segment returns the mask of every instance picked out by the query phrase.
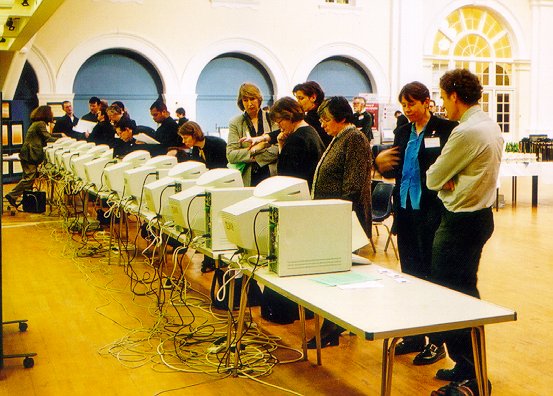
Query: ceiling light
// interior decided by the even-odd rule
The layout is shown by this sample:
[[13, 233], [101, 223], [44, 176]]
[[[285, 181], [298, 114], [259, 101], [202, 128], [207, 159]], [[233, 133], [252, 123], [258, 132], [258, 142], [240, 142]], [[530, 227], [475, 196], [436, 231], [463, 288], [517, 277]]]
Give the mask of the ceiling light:
[[21, 4], [23, 6], [29, 6], [28, 0], [23, 0]]

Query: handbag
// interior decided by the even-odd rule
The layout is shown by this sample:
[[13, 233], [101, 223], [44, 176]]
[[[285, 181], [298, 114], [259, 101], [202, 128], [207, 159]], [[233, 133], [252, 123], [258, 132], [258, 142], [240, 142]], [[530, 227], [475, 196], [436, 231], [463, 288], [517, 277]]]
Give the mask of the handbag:
[[46, 193], [43, 191], [23, 191], [22, 203], [23, 211], [31, 213], [44, 213], [46, 210]]

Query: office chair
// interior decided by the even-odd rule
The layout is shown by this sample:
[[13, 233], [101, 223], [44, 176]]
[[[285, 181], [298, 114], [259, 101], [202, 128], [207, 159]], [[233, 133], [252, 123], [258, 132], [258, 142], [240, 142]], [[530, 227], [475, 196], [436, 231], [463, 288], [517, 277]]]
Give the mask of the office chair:
[[387, 229], [388, 235], [384, 250], [386, 253], [390, 242], [395, 253], [396, 259], [399, 259], [396, 247], [392, 237], [391, 231], [388, 225], [383, 222], [389, 218], [392, 213], [392, 194], [394, 186], [395, 185], [382, 182], [376, 184], [372, 193], [372, 223], [376, 230], [379, 236], [378, 226], [383, 226]]

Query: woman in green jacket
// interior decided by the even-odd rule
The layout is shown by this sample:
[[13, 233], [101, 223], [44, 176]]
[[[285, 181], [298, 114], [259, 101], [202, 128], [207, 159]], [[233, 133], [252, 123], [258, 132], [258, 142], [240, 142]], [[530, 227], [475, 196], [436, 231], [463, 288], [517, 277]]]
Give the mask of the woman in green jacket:
[[15, 207], [19, 206], [16, 200], [22, 195], [24, 191], [32, 189], [34, 181], [38, 174], [38, 167], [43, 161], [45, 157], [43, 148], [49, 140], [53, 139], [49, 131], [49, 125], [53, 120], [53, 114], [50, 106], [45, 105], [38, 107], [32, 111], [30, 118], [32, 123], [27, 131], [23, 145], [20, 154], [20, 160], [23, 174], [22, 178], [12, 191], [8, 193], [5, 197], [10, 204]]

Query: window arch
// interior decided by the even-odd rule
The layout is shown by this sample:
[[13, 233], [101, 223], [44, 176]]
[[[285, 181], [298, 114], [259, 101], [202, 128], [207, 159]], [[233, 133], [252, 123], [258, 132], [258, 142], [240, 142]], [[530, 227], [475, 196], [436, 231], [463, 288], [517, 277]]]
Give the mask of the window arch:
[[197, 111], [196, 120], [207, 134], [221, 133], [220, 128], [225, 129], [230, 119], [241, 113], [236, 103], [239, 86], [245, 82], [250, 82], [256, 85], [261, 91], [263, 98], [262, 107], [272, 105], [274, 93], [274, 86], [269, 74], [262, 64], [249, 55], [238, 53], [226, 53], [216, 57], [209, 62], [202, 71], [198, 79], [196, 87], [197, 96], [196, 107]]
[[325, 96], [341, 95], [351, 100], [360, 93], [372, 93], [373, 90], [371, 82], [365, 71], [354, 61], [348, 58], [340, 56], [335, 56], [325, 59], [315, 66], [309, 75], [307, 79], [316, 81], [321, 85], [325, 92]]
[[80, 117], [88, 112], [88, 101], [91, 96], [96, 96], [111, 103], [116, 100], [123, 101], [131, 116], [138, 124], [155, 127], [155, 123], [151, 120], [149, 109], [152, 103], [163, 94], [163, 85], [159, 75], [151, 63], [135, 52], [123, 49], [108, 49], [95, 54], [86, 60], [77, 73], [73, 86], [75, 94], [73, 102], [75, 114]]
[[433, 96], [439, 99], [439, 79], [446, 70], [457, 68], [467, 68], [478, 76], [484, 88], [484, 92], [481, 101], [482, 108], [493, 118], [497, 120], [503, 132], [509, 132], [513, 129], [512, 120], [516, 118], [509, 113], [515, 108], [512, 104], [514, 87], [511, 85], [513, 68], [511, 40], [509, 34], [493, 14], [486, 9], [468, 6], [457, 9], [448, 15], [441, 24], [434, 37], [432, 60]]

